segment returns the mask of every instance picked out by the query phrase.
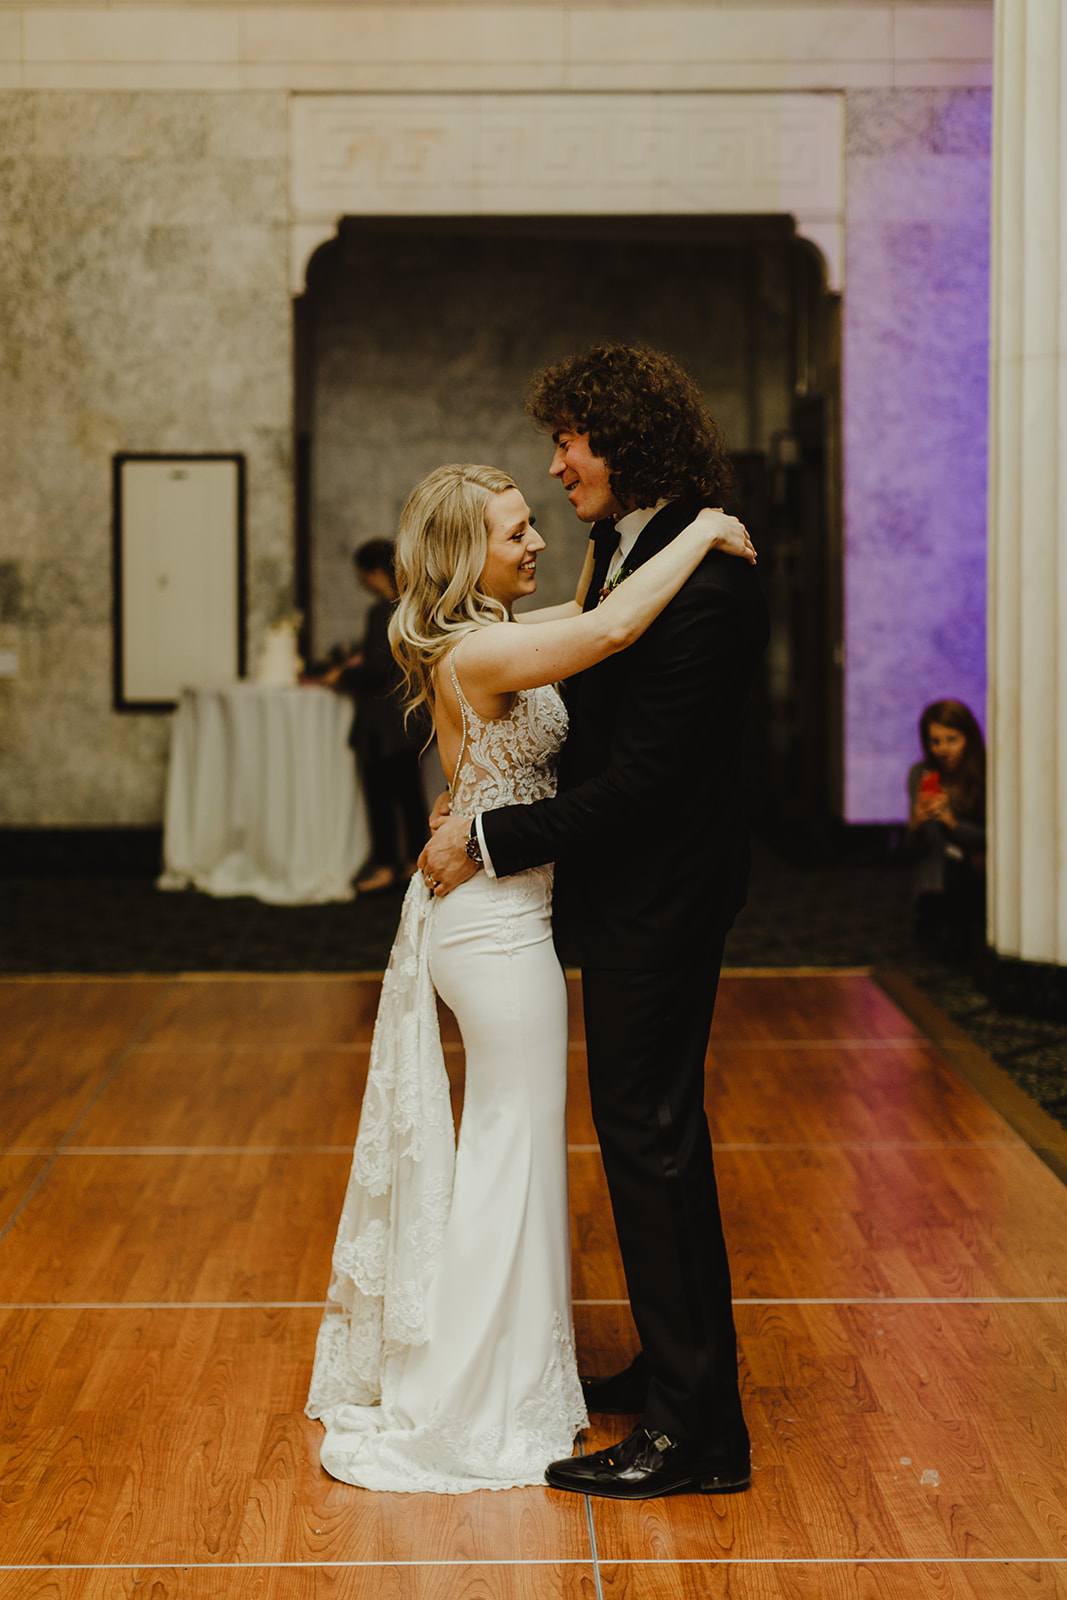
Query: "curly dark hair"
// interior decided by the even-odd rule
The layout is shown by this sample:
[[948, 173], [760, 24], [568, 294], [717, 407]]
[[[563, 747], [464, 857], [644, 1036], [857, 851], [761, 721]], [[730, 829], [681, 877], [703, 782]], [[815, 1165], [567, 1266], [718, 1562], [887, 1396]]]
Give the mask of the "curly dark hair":
[[610, 486], [618, 503], [627, 509], [653, 505], [658, 499], [695, 491], [704, 502], [721, 506], [733, 486], [733, 474], [722, 431], [708, 413], [696, 384], [670, 356], [645, 347], [604, 343], [545, 368], [532, 378], [525, 400], [526, 413], [541, 427], [555, 434], [568, 430], [588, 435], [591, 452], [608, 462]]

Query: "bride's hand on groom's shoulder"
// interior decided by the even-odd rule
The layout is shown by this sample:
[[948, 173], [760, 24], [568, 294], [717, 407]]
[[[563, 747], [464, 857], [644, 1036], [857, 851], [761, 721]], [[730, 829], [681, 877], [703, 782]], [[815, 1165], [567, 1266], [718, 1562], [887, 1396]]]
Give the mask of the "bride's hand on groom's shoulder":
[[757, 555], [749, 534], [743, 523], [735, 517], [726, 513], [720, 508], [703, 508], [698, 514], [695, 522], [704, 526], [711, 535], [711, 548], [746, 560], [751, 564], [756, 564]]
[[470, 833], [471, 818], [448, 816], [442, 818], [419, 857], [418, 866], [429, 891], [441, 899], [479, 870], [467, 853], [467, 843]]

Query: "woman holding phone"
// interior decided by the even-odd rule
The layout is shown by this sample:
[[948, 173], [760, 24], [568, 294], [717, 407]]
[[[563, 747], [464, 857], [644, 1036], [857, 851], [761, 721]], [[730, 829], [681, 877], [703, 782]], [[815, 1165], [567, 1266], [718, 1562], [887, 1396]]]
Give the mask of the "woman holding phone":
[[926, 706], [918, 726], [925, 757], [908, 771], [910, 853], [916, 858], [915, 903], [917, 932], [937, 935], [963, 953], [984, 925], [985, 885], [985, 744], [974, 714], [961, 701], [944, 699]]

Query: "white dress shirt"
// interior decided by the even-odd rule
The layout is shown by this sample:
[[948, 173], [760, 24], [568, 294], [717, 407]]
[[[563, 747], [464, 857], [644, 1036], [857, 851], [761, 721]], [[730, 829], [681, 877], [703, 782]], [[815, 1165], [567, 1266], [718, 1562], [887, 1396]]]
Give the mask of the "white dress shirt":
[[619, 544], [609, 563], [605, 577], [605, 584], [609, 584], [627, 560], [639, 536], [653, 516], [670, 502], [666, 499], [660, 498], [653, 507], [637, 509], [620, 517], [616, 522], [616, 530], [619, 536]]

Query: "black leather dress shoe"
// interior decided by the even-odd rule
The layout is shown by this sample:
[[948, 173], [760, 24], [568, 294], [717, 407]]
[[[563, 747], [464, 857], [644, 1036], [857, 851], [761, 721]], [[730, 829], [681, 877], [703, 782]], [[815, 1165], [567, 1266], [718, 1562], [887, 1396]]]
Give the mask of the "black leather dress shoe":
[[682, 1492], [714, 1494], [746, 1490], [751, 1480], [748, 1444], [720, 1448], [707, 1441], [683, 1443], [641, 1427], [613, 1448], [586, 1457], [572, 1457], [550, 1464], [545, 1473], [547, 1484], [559, 1489], [626, 1500], [640, 1500]]
[[581, 1383], [587, 1411], [619, 1415], [640, 1415], [644, 1411], [648, 1393], [649, 1381], [643, 1355], [639, 1354], [626, 1370], [607, 1377], [582, 1377]]

